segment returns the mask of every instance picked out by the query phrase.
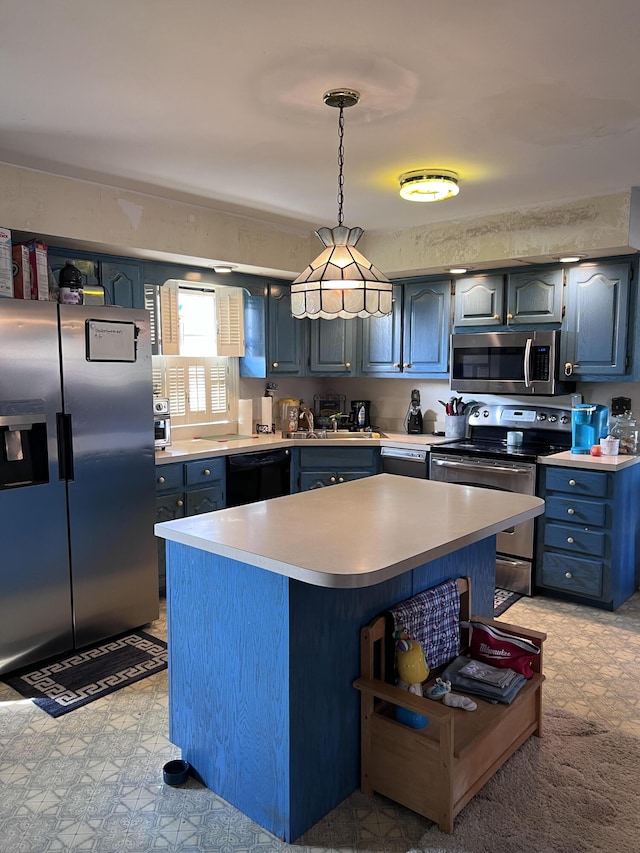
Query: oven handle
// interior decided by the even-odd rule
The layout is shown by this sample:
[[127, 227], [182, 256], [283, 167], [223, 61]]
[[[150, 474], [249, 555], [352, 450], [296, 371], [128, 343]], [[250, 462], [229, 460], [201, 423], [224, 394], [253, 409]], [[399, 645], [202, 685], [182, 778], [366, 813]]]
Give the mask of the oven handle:
[[534, 466], [527, 468], [500, 466], [491, 466], [475, 465], [466, 463], [447, 460], [441, 460], [433, 457], [432, 460], [435, 465], [447, 468], [455, 468], [463, 470], [478, 472], [486, 471], [491, 472], [508, 473], [523, 474], [530, 475]]
[[524, 383], [526, 388], [531, 387], [530, 367], [531, 347], [532, 349], [533, 339], [528, 337], [525, 345], [524, 362]]

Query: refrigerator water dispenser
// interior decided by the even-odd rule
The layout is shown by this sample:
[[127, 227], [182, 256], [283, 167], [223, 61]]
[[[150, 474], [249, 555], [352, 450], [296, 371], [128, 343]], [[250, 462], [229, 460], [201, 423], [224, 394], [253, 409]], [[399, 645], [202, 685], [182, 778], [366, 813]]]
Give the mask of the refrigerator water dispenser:
[[[45, 415], [31, 413], [6, 415], [2, 413], [7, 408], [7, 404], [0, 403], [0, 489], [4, 489], [48, 483], [48, 459]], [[15, 410], [15, 405], [9, 404], [8, 408]]]

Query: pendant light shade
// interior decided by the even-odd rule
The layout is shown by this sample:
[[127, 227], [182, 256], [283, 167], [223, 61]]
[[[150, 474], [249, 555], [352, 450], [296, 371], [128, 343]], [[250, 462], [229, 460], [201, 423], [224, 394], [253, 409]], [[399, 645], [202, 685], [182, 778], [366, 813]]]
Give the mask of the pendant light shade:
[[338, 90], [325, 93], [324, 102], [329, 106], [340, 108], [339, 127], [338, 225], [333, 228], [322, 227], [315, 232], [325, 248], [293, 282], [291, 288], [291, 305], [292, 315], [297, 318], [321, 319], [381, 317], [392, 313], [392, 283], [354, 247], [364, 231], [360, 227], [349, 228], [343, 225], [343, 175], [344, 151], [343, 146], [344, 126], [343, 109], [358, 103], [359, 93], [348, 90]]

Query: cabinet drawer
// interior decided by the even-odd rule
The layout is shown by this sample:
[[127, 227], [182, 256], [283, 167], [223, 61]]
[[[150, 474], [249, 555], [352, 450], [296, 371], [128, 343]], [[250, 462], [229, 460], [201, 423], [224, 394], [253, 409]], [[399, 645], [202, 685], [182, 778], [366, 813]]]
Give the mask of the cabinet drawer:
[[602, 597], [604, 569], [605, 565], [600, 561], [586, 559], [550, 552], [543, 554], [541, 582], [543, 586], [553, 587], [568, 592], [593, 597]]
[[554, 495], [550, 495], [545, 498], [545, 515], [547, 519], [554, 519], [585, 526], [593, 526], [602, 527], [606, 525], [607, 505], [601, 502], [576, 499]]
[[185, 517], [185, 504], [184, 493], [179, 492], [177, 493], [164, 495], [156, 498], [156, 522], [163, 522]]
[[206, 484], [223, 478], [225, 473], [225, 462], [224, 458], [219, 458], [215, 459], [206, 459], [185, 463], [185, 483], [189, 485]]
[[547, 523], [544, 530], [544, 544], [549, 547], [562, 549], [574, 553], [603, 557], [607, 556], [608, 535], [602, 531], [596, 530], [586, 530], [578, 526]]
[[194, 490], [186, 493], [186, 508], [188, 516], [214, 511], [225, 507], [225, 495], [223, 485], [220, 483], [209, 488]]
[[363, 448], [337, 447], [327, 446], [328, 442], [321, 447], [299, 448], [299, 467], [312, 468], [323, 471], [339, 468], [351, 469], [356, 468], [365, 468], [376, 470], [379, 451], [379, 447]]
[[156, 466], [155, 472], [156, 482], [156, 492], [174, 491], [183, 487], [183, 465], [181, 464], [171, 464]]
[[604, 472], [588, 471], [568, 468], [552, 467], [547, 469], [546, 478], [546, 490], [551, 491], [559, 491], [580, 496], [603, 497], [607, 496], [608, 482], [608, 474]]

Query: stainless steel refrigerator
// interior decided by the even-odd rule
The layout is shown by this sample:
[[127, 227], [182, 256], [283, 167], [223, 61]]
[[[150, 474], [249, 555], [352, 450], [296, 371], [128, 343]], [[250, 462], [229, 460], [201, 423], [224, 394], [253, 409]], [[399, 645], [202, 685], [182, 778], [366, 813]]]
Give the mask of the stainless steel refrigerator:
[[82, 647], [150, 622], [158, 616], [157, 554], [153, 530], [155, 510], [154, 443], [149, 315], [146, 311], [0, 299], [0, 674], [55, 655]]

